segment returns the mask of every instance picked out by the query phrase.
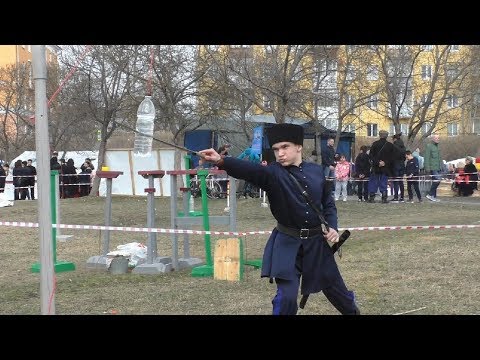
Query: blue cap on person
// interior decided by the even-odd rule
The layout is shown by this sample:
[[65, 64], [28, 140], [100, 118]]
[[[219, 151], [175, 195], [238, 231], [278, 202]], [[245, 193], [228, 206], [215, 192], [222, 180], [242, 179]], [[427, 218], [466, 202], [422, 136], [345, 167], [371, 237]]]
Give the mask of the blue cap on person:
[[299, 125], [284, 123], [274, 125], [266, 129], [266, 132], [268, 139], [270, 147], [277, 143], [282, 142], [291, 142], [295, 144], [303, 146], [304, 134], [304, 128]]

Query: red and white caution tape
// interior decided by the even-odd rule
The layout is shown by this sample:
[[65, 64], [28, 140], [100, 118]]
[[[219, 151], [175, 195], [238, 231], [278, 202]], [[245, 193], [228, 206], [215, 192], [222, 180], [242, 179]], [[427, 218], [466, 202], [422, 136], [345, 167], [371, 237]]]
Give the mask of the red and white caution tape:
[[368, 227], [364, 227], [344, 228], [346, 229], [340, 228], [339, 231], [347, 230], [354, 231], [377, 230], [406, 230], [437, 229], [447, 229], [470, 228], [479, 228], [480, 225], [417, 225], [412, 226], [386, 226]]
[[[185, 234], [208, 235], [230, 235], [234, 236], [257, 235], [266, 235], [271, 234], [271, 230], [265, 231], [231, 232], [223, 231], [212, 231], [198, 230], [176, 229], [155, 228], [135, 227], [108, 226], [100, 225], [81, 225], [61, 224], [57, 227], [64, 229], [93, 230], [126, 231], [124, 232], [147, 232], [173, 234]], [[417, 230], [448, 229], [466, 229], [480, 228], [480, 224], [476, 225], [424, 225], [402, 226], [385, 226], [359, 227], [339, 228], [339, 231], [347, 230], [354, 231], [381, 230]], [[0, 221], [0, 226], [23, 227], [34, 228], [38, 228], [38, 223], [28, 222], [18, 222]], [[52, 224], [52, 227], [56, 228], [57, 224]]]

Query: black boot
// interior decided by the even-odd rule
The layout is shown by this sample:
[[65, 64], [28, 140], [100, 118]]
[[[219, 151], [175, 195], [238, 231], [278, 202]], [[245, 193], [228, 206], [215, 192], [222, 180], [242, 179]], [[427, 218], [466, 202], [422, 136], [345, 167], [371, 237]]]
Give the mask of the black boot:
[[382, 196], [381, 198], [382, 202], [383, 203], [388, 203], [388, 198], [387, 191], [383, 191], [381, 192]]
[[371, 203], [375, 203], [375, 195], [377, 194], [373, 193], [370, 193], [369, 196], [368, 202]]

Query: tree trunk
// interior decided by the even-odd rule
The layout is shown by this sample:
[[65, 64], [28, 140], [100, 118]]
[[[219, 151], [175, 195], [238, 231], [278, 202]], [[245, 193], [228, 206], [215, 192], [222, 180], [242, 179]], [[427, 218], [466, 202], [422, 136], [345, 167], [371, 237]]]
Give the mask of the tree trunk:
[[[100, 143], [98, 154], [98, 166], [96, 170], [97, 171], [101, 170], [103, 165], [104, 165], [105, 160], [106, 146], [106, 140], [102, 139]], [[95, 176], [93, 182], [91, 191], [89, 195], [92, 196], [98, 196], [99, 194], [100, 177]]]

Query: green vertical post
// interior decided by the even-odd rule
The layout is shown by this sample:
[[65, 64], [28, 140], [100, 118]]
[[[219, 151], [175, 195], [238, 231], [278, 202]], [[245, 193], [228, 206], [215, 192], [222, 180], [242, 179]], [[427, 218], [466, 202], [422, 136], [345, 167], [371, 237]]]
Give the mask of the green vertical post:
[[[205, 249], [205, 259], [206, 264], [204, 265], [193, 268], [191, 275], [195, 277], [200, 277], [213, 276], [213, 263], [211, 251], [211, 235], [206, 233], [204, 237]], [[206, 178], [209, 172], [205, 169], [201, 169], [203, 170], [198, 170], [197, 175], [199, 176], [200, 180], [202, 207], [203, 227], [206, 232], [210, 230], [209, 224], [208, 203], [206, 182]]]
[[[50, 175], [50, 208], [51, 214], [52, 224], [57, 224], [56, 203], [56, 190], [57, 192], [56, 183], [56, 176], [58, 176], [59, 172], [58, 170], [51, 170]], [[57, 263], [56, 250], [56, 243], [57, 231], [56, 227], [52, 227], [52, 241], [53, 257], [53, 261], [55, 265]]]
[[[208, 174], [208, 170], [199, 170], [197, 174], [200, 176], [201, 187], [201, 191], [202, 195], [201, 197], [202, 201], [203, 225], [205, 232], [210, 230], [209, 222], [208, 203], [206, 181], [206, 177]], [[211, 244], [210, 242], [211, 238], [211, 234], [205, 234], [205, 240], [206, 262], [208, 266], [213, 266], [213, 263], [211, 253]]]
[[[190, 171], [191, 156], [187, 154], [187, 155], [184, 156], [185, 165], [185, 169]], [[187, 188], [191, 188], [191, 179], [190, 174], [186, 174], [186, 186]], [[190, 191], [183, 194], [187, 196], [188, 204], [189, 204], [188, 207], [189, 212], [194, 210], [192, 209], [190, 209], [190, 201], [191, 193]], [[187, 216], [186, 213], [185, 216]]]
[[[56, 170], [51, 170], [50, 175], [50, 204], [51, 218], [52, 224], [57, 224], [56, 204], [57, 198], [58, 184], [56, 180], [60, 172]], [[57, 228], [52, 226], [52, 245], [53, 257], [54, 269], [55, 273], [67, 271], [71, 271], [75, 270], [75, 264], [71, 262], [57, 261], [56, 246]], [[31, 268], [31, 272], [40, 272], [40, 263], [34, 263]]]

